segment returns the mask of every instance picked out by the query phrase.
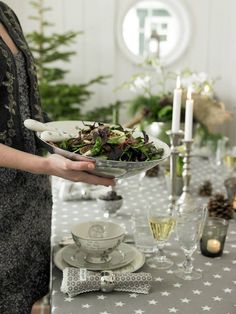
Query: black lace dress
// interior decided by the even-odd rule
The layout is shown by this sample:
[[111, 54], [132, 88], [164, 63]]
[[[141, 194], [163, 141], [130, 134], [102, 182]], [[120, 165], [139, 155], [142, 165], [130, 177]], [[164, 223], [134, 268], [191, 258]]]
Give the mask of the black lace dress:
[[[12, 169], [0, 168], [0, 314], [29, 314], [33, 303], [48, 292], [49, 282], [50, 246], [51, 210], [52, 206], [51, 189], [49, 178], [44, 175], [37, 175]], [[21, 135], [24, 140], [26, 152], [37, 154], [38, 150], [33, 133], [24, 128], [23, 121], [31, 116], [30, 112], [29, 97], [29, 90], [26, 67], [26, 61], [23, 53], [19, 52], [14, 58], [15, 60], [18, 89], [19, 109], [21, 125]]]

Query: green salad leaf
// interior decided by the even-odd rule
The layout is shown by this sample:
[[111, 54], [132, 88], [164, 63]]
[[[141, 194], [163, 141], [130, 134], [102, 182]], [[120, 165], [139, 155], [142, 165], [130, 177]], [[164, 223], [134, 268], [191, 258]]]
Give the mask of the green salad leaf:
[[153, 143], [149, 141], [149, 138], [145, 131], [142, 131], [142, 136], [134, 137], [133, 134], [134, 130], [125, 130], [121, 125], [115, 126], [98, 123], [97, 127], [95, 123], [92, 125], [85, 125], [85, 128], [79, 129], [77, 137], [55, 144], [53, 144], [67, 151], [78, 153], [85, 156], [97, 157], [103, 159], [122, 161], [147, 161], [161, 159], [164, 153], [164, 149], [156, 147]]

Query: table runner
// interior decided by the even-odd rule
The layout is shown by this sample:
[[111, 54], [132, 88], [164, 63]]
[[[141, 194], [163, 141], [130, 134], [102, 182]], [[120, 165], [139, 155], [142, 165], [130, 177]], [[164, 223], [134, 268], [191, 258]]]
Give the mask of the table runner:
[[[236, 223], [233, 219], [230, 223], [224, 254], [221, 258], [209, 258], [201, 255], [198, 249], [194, 254], [194, 266], [198, 269], [203, 271], [203, 278], [199, 280], [183, 281], [174, 275], [173, 270], [177, 268], [177, 264], [183, 261], [184, 256], [177, 243], [173, 234], [165, 250], [175, 263], [172, 268], [165, 270], [155, 269], [155, 264], [151, 267], [144, 265], [139, 271], [150, 272], [153, 277], [153, 282], [150, 294], [146, 295], [141, 295], [133, 293], [111, 292], [113, 293], [92, 292], [71, 298], [60, 292], [60, 287], [63, 273], [52, 264], [51, 303], [51, 313], [56, 314], [124, 314], [160, 314], [177, 313], [182, 314], [197, 313], [236, 314]], [[118, 191], [124, 196], [124, 204], [118, 215], [110, 220], [122, 225], [128, 233], [132, 233], [130, 220], [133, 213], [145, 210], [150, 202], [168, 202], [168, 194], [163, 176], [156, 178], [145, 178], [140, 184], [138, 176], [126, 180], [118, 185]], [[53, 178], [54, 201], [52, 227], [52, 248], [56, 251], [58, 243], [62, 237], [69, 234], [72, 226], [82, 221], [96, 219], [103, 219], [103, 213], [99, 208], [96, 201], [77, 201], [63, 202], [58, 199], [57, 179]], [[206, 179], [210, 178], [213, 184], [214, 192], [225, 192], [222, 174], [219, 170], [210, 168], [209, 163], [201, 159], [194, 158], [192, 168], [192, 194], [202, 203], [207, 202], [208, 198], [199, 198], [197, 194], [200, 184]]]

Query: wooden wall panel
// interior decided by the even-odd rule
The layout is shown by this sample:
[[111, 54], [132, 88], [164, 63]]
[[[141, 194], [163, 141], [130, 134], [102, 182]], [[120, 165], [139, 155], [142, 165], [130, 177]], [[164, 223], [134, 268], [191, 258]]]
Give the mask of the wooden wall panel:
[[[81, 31], [85, 33], [79, 36], [72, 48], [79, 52], [72, 60], [71, 64], [65, 65], [70, 71], [66, 79], [71, 82], [83, 82], [102, 74], [112, 74], [112, 77], [105, 86], [94, 86], [93, 90], [95, 94], [89, 102], [87, 108], [105, 105], [116, 99], [127, 99], [133, 95], [126, 91], [122, 91], [114, 94], [113, 89], [129, 78], [134, 73], [141, 70], [125, 57], [119, 48], [116, 38], [116, 24], [119, 12], [125, 5], [129, 4], [132, 0], [51, 0], [46, 2], [54, 9], [49, 15], [51, 19], [56, 25], [56, 31], [65, 31], [70, 30]], [[177, 0], [183, 2], [187, 8], [191, 18], [193, 31], [190, 44], [181, 59], [171, 66], [169, 70], [178, 70], [187, 66], [196, 71], [204, 71], [215, 77], [221, 77], [216, 86], [217, 94], [234, 114], [234, 118], [231, 123], [224, 125], [220, 130], [230, 137], [232, 143], [236, 144], [236, 81], [234, 77], [236, 68], [236, 38], [235, 34], [236, 24], [235, 14], [236, 10], [236, 0], [217, 1], [213, 0]], [[33, 12], [28, 0], [21, 1], [17, 0], [5, 0], [17, 13], [25, 31], [29, 31], [35, 26], [34, 22], [28, 20], [28, 16]], [[122, 122], [128, 118], [124, 108]]]

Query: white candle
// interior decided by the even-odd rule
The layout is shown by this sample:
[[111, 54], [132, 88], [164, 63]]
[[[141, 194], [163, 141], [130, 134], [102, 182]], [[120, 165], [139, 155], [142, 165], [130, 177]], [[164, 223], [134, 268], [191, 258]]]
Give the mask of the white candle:
[[179, 130], [180, 124], [180, 120], [181, 104], [182, 90], [180, 87], [180, 76], [178, 76], [176, 82], [176, 88], [174, 89], [173, 106], [172, 123], [172, 131], [173, 133], [177, 133]]
[[220, 251], [221, 245], [220, 241], [219, 241], [215, 239], [209, 239], [207, 242], [207, 250], [211, 253], [218, 253]]
[[188, 89], [187, 96], [185, 112], [185, 131], [184, 140], [186, 141], [190, 141], [192, 140], [192, 136], [193, 120], [193, 107], [192, 92], [191, 88], [189, 87]]

